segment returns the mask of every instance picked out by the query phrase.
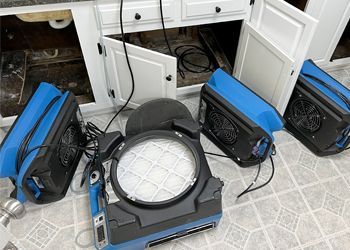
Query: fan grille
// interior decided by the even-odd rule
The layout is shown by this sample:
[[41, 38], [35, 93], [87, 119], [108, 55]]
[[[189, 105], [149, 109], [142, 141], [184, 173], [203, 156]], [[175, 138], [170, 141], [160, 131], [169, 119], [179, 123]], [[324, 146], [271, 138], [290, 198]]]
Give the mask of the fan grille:
[[[78, 153], [79, 139], [78, 132], [75, 126], [71, 125], [65, 130], [60, 142], [61, 146], [59, 148], [59, 158], [61, 163], [64, 167], [68, 167], [71, 166], [75, 159]], [[72, 147], [68, 147], [67, 145], [74, 146]]]
[[321, 114], [319, 110], [315, 104], [307, 100], [303, 99], [297, 99], [292, 103], [291, 108], [291, 117], [293, 122], [297, 128], [304, 130], [308, 132], [314, 132], [318, 130], [321, 126]]
[[209, 115], [209, 120], [210, 128], [215, 135], [217, 137], [223, 142], [226, 144], [231, 145], [235, 143], [237, 139], [238, 131], [238, 130], [235, 124], [230, 120], [220, 113], [215, 111], [211, 111]]

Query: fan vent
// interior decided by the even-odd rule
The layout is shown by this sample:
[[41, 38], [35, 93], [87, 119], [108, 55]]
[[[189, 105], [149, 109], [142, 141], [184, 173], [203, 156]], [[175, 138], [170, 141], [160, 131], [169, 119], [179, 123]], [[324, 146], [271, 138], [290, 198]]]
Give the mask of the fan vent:
[[79, 139], [78, 132], [75, 126], [71, 125], [65, 130], [65, 131], [63, 135], [62, 136], [59, 149], [59, 157], [61, 164], [65, 167], [70, 167], [74, 161], [78, 153]]
[[307, 100], [303, 99], [297, 99], [292, 103], [290, 113], [291, 111], [291, 117], [293, 122], [297, 128], [304, 130], [308, 132], [314, 132], [318, 130], [321, 126], [321, 114], [319, 110], [315, 104]]
[[230, 120], [220, 113], [215, 111], [212, 111], [209, 115], [209, 120], [210, 128], [217, 138], [219, 138], [222, 142], [226, 144], [231, 145], [235, 143], [237, 139], [238, 130], [235, 124]]

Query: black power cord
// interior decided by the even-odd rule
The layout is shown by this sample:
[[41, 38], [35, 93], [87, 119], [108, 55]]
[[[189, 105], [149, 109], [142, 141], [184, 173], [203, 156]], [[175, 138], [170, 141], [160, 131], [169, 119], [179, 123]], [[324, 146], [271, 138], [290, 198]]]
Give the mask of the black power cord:
[[173, 56], [173, 53], [167, 36], [164, 20], [163, 9], [163, 1], [161, 0], [159, 0], [160, 7], [160, 11], [162, 27], [164, 38], [168, 48], [170, 55]]
[[[177, 67], [178, 67], [181, 78], [185, 78], [185, 74], [183, 71], [180, 67], [180, 65], [186, 70], [189, 72], [198, 74], [200, 73], [213, 72], [213, 69], [211, 67], [212, 63], [209, 56], [206, 51], [202, 48], [198, 46], [194, 45], [181, 45], [176, 48], [175, 51], [178, 61]], [[195, 64], [188, 59], [189, 56], [193, 56], [196, 55], [203, 56], [203, 60], [200, 60], [207, 64], [205, 65]], [[181, 53], [180, 50], [184, 50]]]
[[[259, 158], [259, 162], [257, 174], [252, 183], [241, 193], [237, 196], [237, 199], [248, 193], [262, 188], [270, 183], [274, 176], [275, 170], [275, 168], [272, 156], [276, 154], [275, 147], [274, 145], [272, 149], [273, 151], [271, 155], [270, 154], [271, 165], [272, 171], [270, 176], [268, 180], [263, 184], [258, 186], [259, 187], [252, 188], [250, 187], [254, 186], [258, 179], [261, 171], [261, 167], [262, 163], [261, 162], [261, 158]], [[232, 159], [232, 158], [226, 155], [219, 154], [208, 152], [203, 152], [206, 154], [220, 157]], [[245, 161], [248, 162], [250, 161]]]
[[237, 195], [237, 199], [244, 195], [248, 193], [262, 188], [270, 183], [274, 176], [275, 170], [274, 162], [272, 156], [270, 156], [271, 163], [271, 167], [272, 169], [271, 174], [268, 180], [263, 184], [257, 187], [250, 189], [250, 187], [254, 185], [258, 177], [260, 172], [260, 168], [261, 164], [259, 164], [259, 170], [257, 175], [252, 184], [244, 191], [238, 196]]
[[261, 158], [259, 158], [259, 161], [257, 174], [253, 181], [242, 193], [237, 196], [237, 200], [238, 199], [245, 194], [249, 192], [250, 192], [251, 187], [256, 183], [260, 174], [261, 168]]
[[[196, 73], [213, 72], [211, 68], [212, 63], [209, 56], [204, 49], [198, 46], [194, 45], [182, 45], [175, 48], [175, 55], [178, 61], [177, 65], [177, 69], [181, 77], [181, 78], [185, 79], [185, 72], [181, 69], [180, 65], [187, 71], [192, 73]], [[159, 0], [160, 11], [162, 27], [164, 38], [170, 54], [171, 56], [175, 56], [172, 50], [167, 36], [164, 19], [163, 8], [163, 1]], [[199, 55], [204, 57], [204, 62], [207, 61], [207, 65], [203, 65], [192, 63], [194, 62], [189, 61], [188, 56], [192, 56], [194, 55]], [[180, 51], [181, 49], [185, 49], [181, 52]]]
[[24, 156], [26, 155], [28, 151], [28, 147], [31, 140], [38, 128], [42, 121], [50, 110], [60, 97], [61, 96], [55, 96], [49, 103], [32, 128], [21, 141], [19, 148], [17, 151], [16, 158], [16, 170], [18, 174], [21, 166], [25, 158]]
[[117, 116], [126, 108], [130, 101], [134, 93], [135, 87], [135, 81], [133, 71], [131, 66], [129, 57], [126, 45], [124, 29], [123, 24], [123, 8], [124, 0], [120, 0], [120, 14], [119, 12], [120, 18], [120, 26], [122, 38], [123, 47], [127, 63], [131, 79], [132, 85], [131, 93], [130, 94], [126, 102], [112, 118], [108, 123], [104, 131], [104, 133], [106, 133], [108, 129]]

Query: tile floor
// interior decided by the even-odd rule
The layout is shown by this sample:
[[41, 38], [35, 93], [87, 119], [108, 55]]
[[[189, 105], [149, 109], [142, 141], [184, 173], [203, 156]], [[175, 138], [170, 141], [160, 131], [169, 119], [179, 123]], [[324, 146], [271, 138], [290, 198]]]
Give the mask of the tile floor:
[[[308, 249], [350, 249], [350, 151], [335, 156], [320, 158], [315, 156], [286, 132], [278, 132], [276, 136], [277, 155], [275, 156], [276, 174], [271, 184], [263, 189], [236, 200], [236, 195], [249, 185], [257, 168], [241, 169], [228, 159], [213, 157], [207, 157], [213, 174], [224, 180], [223, 201], [224, 214], [220, 224], [216, 229], [164, 245], [154, 249]], [[20, 249], [93, 249], [93, 236], [91, 225], [87, 189], [79, 187], [83, 164], [81, 164], [71, 184], [66, 198], [54, 204], [39, 206], [26, 203], [28, 213], [24, 219], [17, 221], [11, 221], [10, 230], [13, 235], [13, 241]], [[329, 72], [340, 81], [349, 87], [350, 81], [350, 69]], [[194, 115], [197, 111], [199, 97], [195, 96], [182, 101]], [[5, 180], [0, 180], [0, 198], [7, 196], [11, 189], [11, 184]], [[113, 125], [112, 129], [123, 129], [129, 112], [122, 114]], [[112, 114], [87, 119], [97, 125], [103, 127]], [[208, 151], [220, 153], [218, 149], [203, 136], [202, 141], [203, 147]], [[260, 182], [266, 181], [270, 173], [270, 165], [267, 161], [263, 166]]]

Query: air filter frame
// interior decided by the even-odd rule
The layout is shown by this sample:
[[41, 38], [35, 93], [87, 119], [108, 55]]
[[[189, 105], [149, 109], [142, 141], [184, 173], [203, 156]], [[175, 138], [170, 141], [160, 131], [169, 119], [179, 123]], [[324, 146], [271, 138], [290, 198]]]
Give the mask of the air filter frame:
[[[89, 187], [90, 201], [95, 233], [95, 244], [98, 249], [143, 249], [147, 247], [156, 245], [203, 230], [215, 227], [218, 223], [222, 215], [221, 192], [223, 184], [219, 179], [212, 176], [199, 140], [199, 133], [194, 133], [194, 122], [190, 121], [190, 125], [187, 132], [186, 127], [189, 123], [182, 121], [173, 121], [173, 129], [165, 130], [153, 130], [141, 133], [124, 139], [119, 131], [105, 135], [99, 139], [99, 145], [106, 145], [115, 149], [101, 148], [101, 154], [108, 157], [101, 159], [103, 165], [94, 164], [90, 172], [90, 183]], [[196, 176], [196, 180], [191, 187], [175, 198], [163, 202], [153, 203], [130, 199], [116, 182], [116, 169], [118, 160], [127, 149], [139, 141], [149, 138], [171, 138], [184, 144], [193, 150], [198, 166]], [[107, 199], [108, 195], [103, 187], [107, 185], [106, 178], [111, 180], [114, 193], [117, 197], [117, 201], [109, 203]], [[197, 132], [201, 128], [197, 124]], [[181, 128], [179, 132], [176, 128]]]
[[[173, 133], [169, 133], [162, 131], [154, 131], [147, 135], [143, 133], [135, 136], [128, 140], [124, 145], [121, 150], [116, 151], [113, 160], [111, 167], [111, 183], [113, 188], [115, 192], [121, 195], [125, 199], [129, 199], [131, 202], [141, 206], [155, 207], [159, 207], [168, 205], [173, 204], [187, 194], [193, 187], [198, 179], [200, 171], [200, 158], [198, 153], [196, 149], [192, 143], [185, 137], [179, 137], [178, 134]], [[149, 202], [138, 199], [132, 198], [125, 192], [119, 183], [118, 179], [117, 174], [118, 165], [125, 152], [138, 144], [151, 139], [165, 139], [172, 140], [178, 142], [182, 144], [189, 149], [193, 156], [195, 160], [195, 171], [193, 180], [192, 184], [175, 197], [165, 201], [153, 202]]]

